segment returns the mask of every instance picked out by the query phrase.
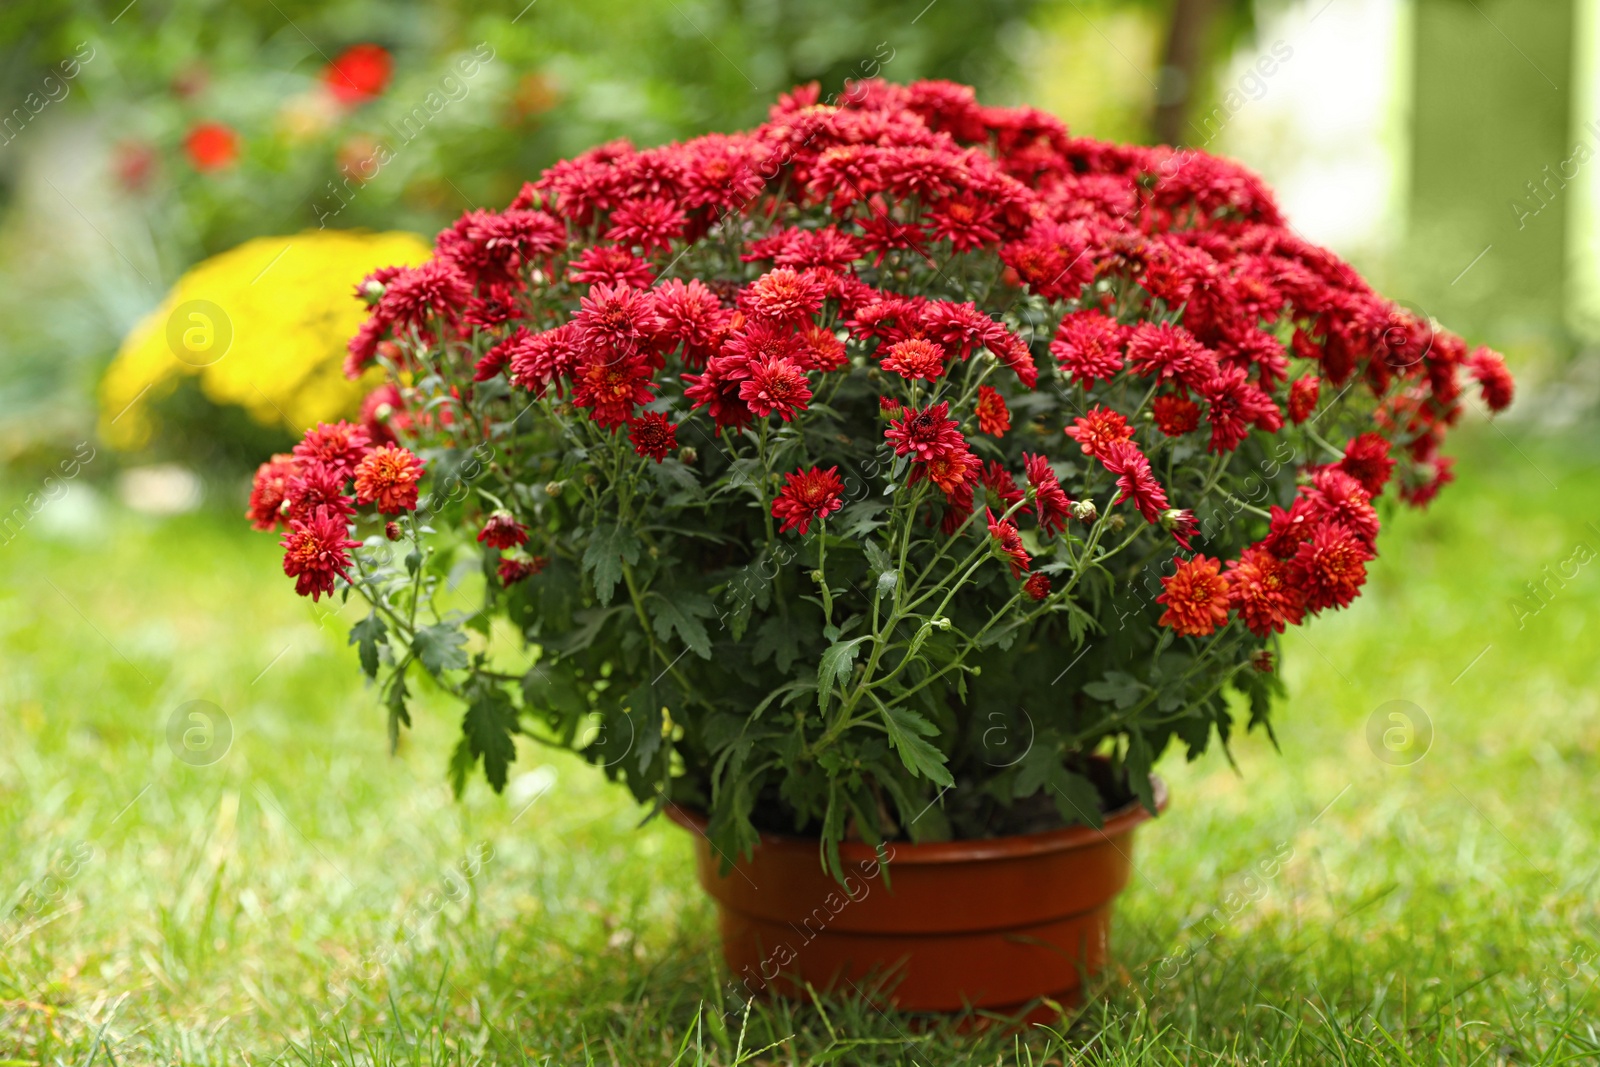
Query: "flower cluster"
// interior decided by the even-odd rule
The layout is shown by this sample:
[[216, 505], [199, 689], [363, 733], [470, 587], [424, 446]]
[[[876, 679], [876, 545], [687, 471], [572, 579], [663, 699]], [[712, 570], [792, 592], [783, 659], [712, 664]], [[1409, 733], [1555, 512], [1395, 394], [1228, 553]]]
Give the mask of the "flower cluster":
[[[1228, 725], [1224, 685], [1249, 691], [1255, 722], [1266, 716], [1265, 648], [1290, 626], [1354, 600], [1375, 557], [1382, 494], [1423, 505], [1452, 477], [1440, 448], [1473, 382], [1494, 412], [1511, 403], [1513, 386], [1502, 360], [1381, 297], [1337, 258], [1294, 234], [1257, 177], [1205, 153], [1079, 139], [1037, 110], [986, 107], [963, 85], [862, 82], [828, 103], [811, 86], [782, 97], [760, 128], [643, 150], [612, 142], [550, 168], [500, 212], [473, 210], [440, 235], [430, 262], [375, 272], [357, 290], [371, 312], [348, 347], [351, 376], [380, 364], [390, 379], [365, 424], [367, 438], [409, 445], [453, 471], [463, 450], [490, 447], [497, 457], [454, 500], [451, 524], [487, 556], [485, 610], [504, 614], [541, 653], [516, 698], [461, 656], [438, 656], [439, 633], [398, 632], [396, 692], [413, 657], [462, 694], [472, 707], [454, 773], [479, 761], [501, 783], [513, 732], [574, 746], [582, 717], [600, 713], [609, 738], [636, 738], [626, 761], [606, 743], [583, 748], [645, 799], [670, 797], [710, 806], [712, 834], [732, 849], [750, 844], [756, 823], [813, 828], [835, 843], [849, 820], [860, 834], [990, 832], [988, 796], [1020, 796], [1084, 771], [1086, 755], [1111, 736], [1122, 787], [1140, 793], [1150, 762], [1175, 735], [1196, 751]], [[417, 469], [363, 441], [345, 468], [332, 428], [318, 428], [298, 450], [322, 466], [264, 465], [251, 511], [258, 522], [313, 507], [327, 519], [291, 533], [307, 573], [344, 575], [330, 542], [346, 475], [381, 511], [401, 498], [373, 481]], [[974, 753], [970, 723], [1044, 700], [1060, 706], [1030, 731], [1054, 771]], [[356, 582], [392, 627], [426, 581]], [[918, 821], [939, 789], [938, 830]], [[983, 787], [942, 799], [957, 780]]]
[[296, 591], [315, 600], [334, 591], [336, 577], [351, 581], [349, 549], [361, 543], [347, 538], [358, 507], [371, 507], [376, 515], [396, 515], [416, 509], [424, 462], [407, 449], [393, 444], [374, 445], [366, 430], [343, 420], [334, 424], [318, 423], [290, 453], [277, 455], [257, 469], [246, 515], [257, 530], [287, 529], [283, 539], [285, 575], [296, 578]]

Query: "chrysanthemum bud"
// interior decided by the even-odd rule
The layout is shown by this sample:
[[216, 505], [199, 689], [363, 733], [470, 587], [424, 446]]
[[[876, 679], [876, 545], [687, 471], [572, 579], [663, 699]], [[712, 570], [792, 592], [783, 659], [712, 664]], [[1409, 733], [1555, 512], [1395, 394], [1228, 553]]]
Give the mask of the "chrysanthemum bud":
[[545, 484], [544, 489], [547, 495], [553, 497], [557, 497], [561, 495], [566, 484], [562, 481], [551, 481]]
[[599, 480], [597, 475], [592, 472], [586, 472], [583, 478], [585, 485], [592, 488], [596, 486]]
[[376, 304], [386, 291], [386, 287], [381, 283], [373, 279], [364, 282], [361, 287], [361, 293], [368, 306]]
[[1110, 529], [1114, 532], [1119, 532], [1124, 529], [1126, 522], [1125, 517], [1119, 514], [1114, 514], [1109, 518], [1108, 523]]
[[1074, 517], [1084, 524], [1092, 524], [1097, 518], [1097, 508], [1092, 500], [1085, 499], [1076, 502], [1071, 506]]
[[692, 446], [684, 446], [679, 449], [678, 456], [679, 460], [685, 465], [694, 465], [698, 459], [698, 454], [696, 449]]
[[813, 569], [810, 573], [811, 580], [819, 585], [823, 584], [824, 578], [823, 570], [818, 569]]
[[1251, 658], [1251, 665], [1256, 672], [1263, 673], [1273, 673], [1273, 655], [1270, 650], [1262, 649], [1256, 651]]
[[381, 423], [387, 423], [393, 415], [395, 409], [388, 402], [378, 404], [372, 413], [376, 420]]
[[402, 531], [400, 525], [394, 521], [390, 521], [385, 524], [384, 530], [386, 539], [392, 542], [400, 540], [402, 536]]
[[946, 617], [941, 616], [935, 619], [933, 624], [938, 629], [942, 631], [948, 631], [952, 625], [951, 621]]

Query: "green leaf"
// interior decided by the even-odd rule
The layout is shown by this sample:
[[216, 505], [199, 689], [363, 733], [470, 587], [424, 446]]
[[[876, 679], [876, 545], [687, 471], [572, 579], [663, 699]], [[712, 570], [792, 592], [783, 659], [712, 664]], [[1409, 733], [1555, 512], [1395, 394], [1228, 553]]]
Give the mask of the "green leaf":
[[392, 756], [397, 750], [400, 729], [402, 725], [410, 729], [412, 722], [406, 703], [409, 694], [405, 684], [405, 671], [402, 667], [395, 672], [387, 687], [384, 701], [388, 711], [388, 737]]
[[954, 781], [947, 767], [944, 754], [924, 738], [938, 735], [938, 728], [911, 709], [896, 706], [884, 708], [889, 739], [907, 769], [944, 787], [954, 786]]
[[582, 560], [582, 568], [591, 574], [597, 598], [601, 604], [608, 604], [612, 598], [616, 585], [622, 578], [624, 561], [630, 565], [639, 561], [642, 545], [631, 530], [619, 524], [609, 524], [596, 527]]
[[701, 594], [674, 591], [669, 594], [651, 592], [646, 600], [655, 633], [660, 640], [667, 641], [674, 630], [687, 646], [703, 659], [710, 659], [711, 645], [705, 625], [700, 620], [715, 613], [710, 599]]
[[462, 728], [470, 763], [481, 758], [488, 783], [497, 793], [504, 790], [509, 763], [515, 758], [515, 743], [512, 735], [519, 732], [516, 711], [509, 698], [498, 686], [486, 685], [481, 687], [465, 713]]
[[1146, 687], [1132, 676], [1120, 671], [1109, 671], [1100, 682], [1089, 683], [1083, 687], [1085, 693], [1097, 700], [1113, 703], [1119, 708], [1129, 707], [1137, 701]]
[[467, 638], [453, 623], [442, 622], [432, 626], [421, 628], [414, 635], [411, 650], [430, 673], [436, 676], [445, 670], [466, 668], [469, 662], [464, 649]]
[[1127, 748], [1124, 760], [1124, 767], [1128, 777], [1128, 785], [1151, 815], [1156, 813], [1156, 806], [1150, 777], [1154, 759], [1150, 746], [1144, 735], [1138, 732], [1128, 734]]
[[675, 458], [668, 458], [659, 463], [649, 465], [658, 482], [664, 489], [676, 489], [684, 492], [692, 499], [698, 500], [704, 497], [697, 473]]
[[379, 665], [379, 646], [387, 636], [387, 627], [374, 611], [353, 626], [350, 632], [348, 644], [358, 644], [358, 651], [361, 668], [369, 678], [376, 678]]
[[782, 698], [782, 702], [786, 707], [794, 702], [798, 694], [815, 689], [817, 684], [808, 680], [797, 680], [789, 683], [775, 690], [756, 705], [749, 715], [750, 722], [757, 720], [772, 703]]
[[1081, 823], [1099, 829], [1104, 823], [1099, 791], [1088, 778], [1070, 771], [1058, 765], [1050, 783], [1053, 791], [1056, 808], [1064, 821]]
[[1020, 799], [1032, 796], [1051, 781], [1054, 770], [1060, 767], [1059, 755], [1053, 744], [1042, 743], [1042, 738], [1036, 740], [1019, 763], [1012, 790], [1013, 798]]
[[859, 646], [868, 638], [863, 636], [832, 644], [823, 654], [818, 669], [818, 689], [819, 709], [826, 714], [831, 699], [833, 686], [846, 680], [850, 676]]
[[780, 616], [774, 615], [764, 620], [758, 630], [750, 655], [752, 664], [760, 664], [770, 657], [774, 657], [778, 673], [786, 675], [799, 654], [799, 635], [796, 627], [786, 624]]
[[848, 506], [840, 514], [837, 524], [836, 535], [847, 540], [862, 539], [868, 534], [885, 525], [885, 521], [878, 518], [887, 508], [886, 502], [878, 499], [868, 499]]
[[524, 709], [541, 717], [557, 729], [565, 744], [572, 744], [582, 720], [591, 710], [584, 691], [573, 677], [556, 663], [542, 661], [532, 665], [522, 678], [522, 701]]

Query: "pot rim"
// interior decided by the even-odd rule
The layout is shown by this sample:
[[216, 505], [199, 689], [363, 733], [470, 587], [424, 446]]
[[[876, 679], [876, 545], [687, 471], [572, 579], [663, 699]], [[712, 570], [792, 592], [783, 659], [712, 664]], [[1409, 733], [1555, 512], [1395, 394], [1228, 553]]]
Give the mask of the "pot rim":
[[[1107, 814], [1101, 828], [1074, 826], [1028, 834], [955, 841], [918, 843], [895, 841], [887, 842], [887, 857], [892, 865], [943, 864], [1014, 858], [1078, 849], [1120, 838], [1153, 817], [1137, 799]], [[705, 836], [708, 820], [704, 813], [669, 801], [663, 810], [676, 824]], [[817, 850], [819, 839], [758, 830], [760, 844], [768, 848]], [[877, 849], [864, 842], [840, 842], [840, 862], [870, 863], [878, 859]], [[1162, 778], [1150, 775], [1157, 815], [1168, 807], [1168, 790]]]

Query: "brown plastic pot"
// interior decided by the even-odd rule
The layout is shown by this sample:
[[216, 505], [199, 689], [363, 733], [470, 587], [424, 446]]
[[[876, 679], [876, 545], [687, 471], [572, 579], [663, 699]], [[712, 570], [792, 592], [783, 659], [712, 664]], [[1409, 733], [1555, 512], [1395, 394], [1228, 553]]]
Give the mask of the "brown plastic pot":
[[[845, 842], [839, 847], [846, 877], [842, 886], [821, 868], [818, 840], [763, 834], [749, 861], [740, 860], [726, 877], [719, 874], [721, 858], [705, 834], [706, 818], [698, 812], [669, 805], [668, 816], [694, 833], [699, 881], [716, 902], [725, 959], [742, 996], [803, 994], [804, 982], [819, 990], [869, 991], [883, 978], [879, 999], [904, 1011], [949, 1012], [971, 1007], [1011, 1014], [1041, 997], [1073, 1003], [1084, 978], [1096, 973], [1106, 962], [1113, 901], [1130, 879], [1133, 829], [1151, 816], [1136, 802], [1108, 815], [1101, 830], [1084, 827], [1002, 838], [921, 844], [898, 842], [886, 846], [887, 873], [868, 844]], [[1153, 778], [1158, 811], [1168, 804], [1165, 786]]]

